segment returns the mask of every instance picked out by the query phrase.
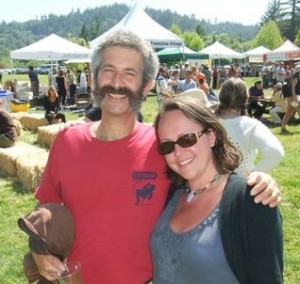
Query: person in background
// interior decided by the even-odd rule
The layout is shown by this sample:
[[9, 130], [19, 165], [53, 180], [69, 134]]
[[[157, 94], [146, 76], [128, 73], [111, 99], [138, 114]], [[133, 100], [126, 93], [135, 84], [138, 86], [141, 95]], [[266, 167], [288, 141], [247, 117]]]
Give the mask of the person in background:
[[228, 70], [227, 74], [227, 78], [230, 78], [235, 77], [233, 78], [237, 77], [237, 73], [234, 65], [232, 64], [231, 64], [229, 69]]
[[222, 66], [219, 70], [218, 74], [219, 76], [219, 87], [223, 84], [226, 79], [227, 81], [227, 74], [228, 70], [229, 69], [225, 68], [225, 66]]
[[47, 91], [47, 95], [44, 103], [45, 117], [50, 125], [55, 123], [56, 118], [57, 119], [61, 119], [62, 122], [66, 123], [66, 119], [64, 114], [59, 112], [60, 101], [59, 96], [54, 86], [53, 85], [49, 87]]
[[256, 81], [253, 86], [250, 87], [249, 92], [249, 97], [247, 109], [248, 115], [257, 119], [260, 120], [263, 114], [265, 109], [259, 101], [259, 100], [264, 98], [264, 93], [262, 87], [262, 81], [260, 80], [258, 81]]
[[67, 69], [66, 74], [67, 83], [68, 89], [69, 94], [72, 99], [75, 96], [76, 92], [76, 82], [74, 73], [69, 69]]
[[278, 208], [269, 208], [260, 204], [255, 204], [248, 194], [251, 189], [247, 184], [245, 177], [234, 173], [240, 162], [240, 154], [227, 137], [226, 131], [216, 117], [209, 109], [190, 98], [180, 97], [172, 98], [165, 103], [162, 112], [158, 115], [155, 126], [159, 140], [158, 149], [159, 153], [164, 156], [168, 166], [167, 172], [173, 183], [176, 190], [171, 200], [157, 222], [151, 236], [151, 247], [154, 273], [153, 284], [210, 283], [236, 284], [241, 283], [266, 283], [279, 284], [283, 283], [283, 237], [281, 216]]
[[17, 140], [18, 135], [17, 130], [16, 124], [15, 124], [14, 120], [8, 112], [2, 108], [2, 101], [0, 98], [0, 148], [6, 148], [14, 146]]
[[263, 85], [262, 84], [263, 88], [264, 89], [268, 89], [269, 87], [269, 68], [268, 63], [264, 63], [261, 70], [262, 79]]
[[67, 93], [68, 95], [68, 90], [67, 81], [63, 70], [61, 68], [58, 72], [58, 75], [56, 76], [57, 90], [59, 98], [59, 102], [60, 102], [59, 106], [63, 109], [65, 108]]
[[218, 101], [218, 97], [212, 90], [209, 86], [206, 81], [205, 75], [203, 73], [199, 73], [198, 75], [197, 73], [196, 79], [198, 82], [198, 88], [202, 90], [206, 95], [208, 99], [211, 103], [216, 105]]
[[282, 83], [284, 82], [286, 73], [285, 68], [284, 62], [280, 62], [277, 67], [276, 66], [275, 73], [276, 83]]
[[204, 74], [205, 73], [198, 73], [195, 78], [195, 81], [199, 84], [197, 84], [199, 89], [200, 89], [208, 96], [210, 88], [206, 80], [206, 78]]
[[79, 89], [78, 93], [81, 94], [86, 94], [87, 92], [87, 80], [85, 72], [81, 70], [78, 70], [77, 73], [78, 77], [77, 77]]
[[37, 72], [36, 72], [32, 66], [29, 66], [28, 69], [28, 74], [31, 84], [31, 89], [33, 93], [33, 97], [38, 97], [39, 95], [39, 80]]
[[158, 105], [158, 109], [161, 109], [162, 105], [164, 101], [164, 97], [166, 96], [168, 91], [167, 76], [167, 70], [164, 66], [160, 66], [158, 71], [158, 75], [156, 81], [156, 90], [157, 98], [156, 98]]
[[[80, 124], [69, 127], [59, 133], [51, 147], [47, 164], [41, 182], [35, 192], [35, 196], [40, 204], [52, 202], [63, 204], [72, 212], [76, 225], [75, 240], [67, 260], [76, 260], [81, 262], [84, 282], [89, 284], [108, 283], [121, 284], [126, 283], [135, 284], [148, 283], [152, 277], [152, 264], [149, 243], [151, 232], [166, 203], [170, 182], [165, 174], [166, 163], [156, 150], [157, 141], [154, 128], [136, 121], [136, 113], [153, 85], [153, 81], [158, 71], [159, 62], [156, 53], [149, 44], [131, 31], [118, 30], [103, 38], [91, 58], [94, 84], [93, 105], [101, 107], [102, 113], [101, 121]], [[255, 195], [255, 201], [275, 206], [281, 201], [279, 190], [272, 178], [262, 173], [253, 173], [248, 181], [249, 185], [256, 184], [252, 192], [247, 194]], [[41, 275], [51, 281], [56, 280], [56, 275], [65, 269], [64, 264], [54, 255], [39, 255], [31, 252]], [[120, 273], [116, 273], [116, 268], [121, 268]], [[81, 163], [74, 163], [75, 159]]]
[[[230, 140], [242, 154], [242, 160], [236, 171], [246, 176], [250, 174], [253, 171], [260, 171], [268, 173], [273, 169], [277, 167], [284, 156], [284, 150], [281, 143], [273, 133], [264, 124], [257, 120], [246, 116], [246, 105], [248, 97], [247, 87], [243, 80], [238, 78], [233, 78], [225, 81], [222, 86], [219, 95], [219, 105], [215, 113], [216, 114], [227, 131]], [[261, 154], [261, 158], [257, 159], [257, 151]]]
[[186, 70], [188, 70], [190, 66], [189, 62], [185, 62], [183, 66], [182, 65], [181, 63], [180, 66], [180, 74], [179, 78], [180, 80], [184, 80], [185, 78], [185, 74]]
[[212, 72], [212, 87], [213, 89], [217, 89], [218, 87], [218, 82], [219, 78], [218, 77], [219, 73], [217, 65], [214, 65]]
[[207, 63], [203, 63], [202, 66], [202, 72], [205, 76], [206, 81], [209, 87], [211, 86], [211, 83], [212, 71], [208, 65]]
[[170, 78], [167, 80], [167, 84], [168, 88], [170, 88], [174, 93], [175, 95], [177, 87], [180, 81], [179, 78], [179, 71], [180, 70], [176, 69], [172, 71], [171, 74]]
[[185, 70], [185, 79], [180, 81], [177, 88], [176, 93], [179, 94], [189, 89], [196, 88], [197, 86], [196, 82], [191, 78], [193, 78], [193, 74], [191, 70], [190, 69], [186, 69], [188, 70]]
[[273, 108], [269, 111], [271, 118], [269, 122], [272, 123], [280, 125], [281, 123], [281, 119], [278, 113], [280, 113], [282, 114], [286, 112], [287, 108], [287, 102], [283, 95], [282, 90], [282, 83], [277, 83], [273, 88], [273, 93], [271, 99], [274, 103], [275, 104]]
[[49, 72], [48, 73], [48, 84], [49, 88], [50, 86], [55, 84], [56, 82], [56, 78], [55, 78], [57, 73], [56, 70], [56, 68], [55, 67], [51, 67]]
[[300, 64], [296, 65], [294, 70], [294, 74], [291, 81], [291, 93], [286, 97], [287, 103], [287, 109], [281, 123], [281, 133], [284, 134], [288, 134], [289, 132], [286, 128], [286, 126], [290, 118], [295, 110], [298, 114], [300, 120]]
[[239, 63], [238, 62], [235, 66], [236, 73], [236, 77], [238, 78], [242, 78], [243, 77], [242, 74], [242, 69]]

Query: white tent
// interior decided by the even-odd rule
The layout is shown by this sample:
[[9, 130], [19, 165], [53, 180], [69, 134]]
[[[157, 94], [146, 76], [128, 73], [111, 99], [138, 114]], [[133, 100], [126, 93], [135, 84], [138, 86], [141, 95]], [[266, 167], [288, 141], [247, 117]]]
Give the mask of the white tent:
[[183, 41], [178, 36], [162, 26], [156, 22], [136, 3], [135, 3], [128, 13], [114, 26], [106, 32], [95, 39], [89, 42], [91, 49], [95, 49], [100, 39], [106, 36], [110, 32], [123, 29], [132, 31], [150, 43], [153, 48], [179, 47], [183, 47]]
[[208, 54], [210, 59], [230, 58], [235, 58], [240, 59], [245, 58], [245, 55], [241, 53], [235, 51], [229, 48], [217, 41], [216, 42], [209, 46], [199, 51], [200, 53], [204, 53]]
[[259, 46], [255, 48], [247, 51], [244, 53], [245, 57], [247, 57], [250, 63], [260, 63], [264, 62], [264, 55], [265, 53], [270, 51], [271, 50], [263, 46]]
[[270, 51], [271, 50], [263, 46], [258, 46], [260, 47], [257, 47], [253, 49], [249, 50], [244, 53], [246, 57], [252, 57], [261, 56], [265, 53]]
[[277, 48], [272, 51], [266, 53], [266, 61], [272, 61], [270, 62], [280, 61], [299, 60], [300, 58], [300, 48], [294, 44], [294, 43], [289, 40], [286, 40], [281, 46]]
[[91, 54], [91, 50], [87, 48], [67, 40], [54, 34], [52, 34], [32, 44], [17, 50], [11, 51], [10, 57], [14, 59], [33, 60], [45, 60], [49, 61], [69, 59], [84, 59], [89, 58]]

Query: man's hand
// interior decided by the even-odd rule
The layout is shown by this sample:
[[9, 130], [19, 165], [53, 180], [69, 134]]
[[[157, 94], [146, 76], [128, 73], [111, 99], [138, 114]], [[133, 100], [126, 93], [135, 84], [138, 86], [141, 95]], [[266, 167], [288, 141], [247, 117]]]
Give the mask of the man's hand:
[[50, 255], [45, 255], [37, 254], [33, 252], [31, 252], [33, 258], [40, 274], [41, 275], [46, 279], [50, 281], [54, 281], [57, 280], [58, 276], [65, 270], [65, 266], [57, 257]]
[[250, 186], [254, 186], [251, 191], [250, 194], [255, 197], [254, 198], [255, 203], [261, 203], [270, 207], [274, 207], [278, 206], [281, 202], [282, 200], [281, 193], [274, 179], [269, 175], [265, 173], [261, 172], [252, 172], [248, 177], [248, 179], [247, 184]]

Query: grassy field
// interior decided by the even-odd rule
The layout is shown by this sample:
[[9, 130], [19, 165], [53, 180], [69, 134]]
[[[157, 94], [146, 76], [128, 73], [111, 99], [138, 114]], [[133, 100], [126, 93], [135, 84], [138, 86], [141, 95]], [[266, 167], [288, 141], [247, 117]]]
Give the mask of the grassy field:
[[[283, 201], [280, 207], [282, 213], [284, 225], [284, 257], [285, 269], [284, 276], [286, 284], [299, 284], [300, 282], [300, 214], [300, 177], [299, 173], [300, 157], [300, 126], [291, 124], [288, 128], [292, 134], [288, 135], [280, 135], [280, 131], [279, 127], [271, 128], [272, 132], [276, 135], [284, 146], [285, 150], [285, 158], [278, 168], [273, 171], [272, 175], [277, 181], [282, 191], [283, 197]], [[17, 226], [17, 219], [34, 208], [35, 202], [32, 194], [25, 189], [13, 178], [0, 173], [0, 207], [1, 221], [0, 240], [1, 244], [0, 249], [0, 283], [9, 284], [19, 284], [26, 283], [22, 270], [22, 259], [23, 255], [27, 250], [27, 239], [25, 234]], [[152, 122], [157, 112], [157, 104], [154, 96], [149, 96], [143, 105], [142, 112], [146, 122]], [[24, 131], [20, 140], [30, 143], [35, 143], [37, 135], [35, 132]], [[74, 114], [70, 112], [66, 112], [67, 119], [70, 120], [78, 118], [78, 114]], [[255, 78], [247, 78], [246, 82], [250, 86], [255, 80]]]

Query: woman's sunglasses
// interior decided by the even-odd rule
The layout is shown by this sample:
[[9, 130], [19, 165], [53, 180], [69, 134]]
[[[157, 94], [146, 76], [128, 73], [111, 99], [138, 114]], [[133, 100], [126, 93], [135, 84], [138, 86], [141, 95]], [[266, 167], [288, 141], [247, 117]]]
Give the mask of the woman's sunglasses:
[[162, 155], [166, 155], [172, 153], [175, 149], [175, 144], [178, 144], [180, 147], [185, 148], [190, 147], [197, 143], [198, 138], [199, 138], [209, 129], [204, 129], [202, 130], [196, 134], [197, 133], [188, 133], [181, 136], [175, 141], [166, 141], [158, 144], [157, 147], [158, 152]]

